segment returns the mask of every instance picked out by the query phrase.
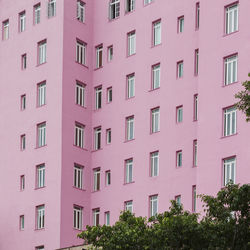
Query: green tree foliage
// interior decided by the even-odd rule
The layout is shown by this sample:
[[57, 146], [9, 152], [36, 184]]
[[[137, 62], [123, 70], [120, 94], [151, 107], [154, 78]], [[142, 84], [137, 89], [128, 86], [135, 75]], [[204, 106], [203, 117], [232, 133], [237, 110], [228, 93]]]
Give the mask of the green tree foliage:
[[218, 250], [245, 250], [250, 249], [250, 222], [249, 218], [250, 198], [250, 185], [244, 185], [242, 186], [229, 184], [228, 186], [219, 191], [216, 197], [205, 195], [199, 195], [203, 202], [205, 215], [200, 220], [198, 214], [186, 211], [174, 201], [171, 201], [171, 206], [168, 211], [150, 218], [136, 217], [128, 211], [121, 213], [119, 220], [112, 226], [87, 226], [86, 230], [77, 236], [81, 238], [87, 243], [91, 244], [95, 247], [100, 247], [104, 250], [113, 250], [117, 249], [126, 250]]

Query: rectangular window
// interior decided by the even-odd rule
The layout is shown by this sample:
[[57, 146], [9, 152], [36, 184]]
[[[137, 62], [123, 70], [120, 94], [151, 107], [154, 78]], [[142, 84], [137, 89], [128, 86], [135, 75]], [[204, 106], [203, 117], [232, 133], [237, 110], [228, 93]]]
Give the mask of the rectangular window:
[[182, 165], [182, 151], [180, 150], [181, 151], [177, 151], [176, 154], [176, 167], [181, 167]]
[[110, 212], [108, 211], [109, 212], [105, 212], [105, 225], [108, 226], [110, 225]]
[[235, 134], [236, 134], [237, 116], [237, 111], [235, 107], [232, 107], [224, 109], [224, 136], [229, 136]]
[[109, 46], [107, 50], [108, 50], [108, 54], [107, 52], [108, 56], [108, 62], [112, 61], [113, 57], [113, 46], [111, 46], [113, 45]]
[[74, 187], [81, 189], [83, 188], [83, 166], [82, 166], [78, 164], [74, 164]]
[[183, 120], [183, 106], [180, 106], [176, 108], [176, 121], [177, 123], [181, 123]]
[[225, 25], [226, 25], [225, 30], [226, 34], [228, 34], [232, 33], [236, 31], [238, 31], [238, 3], [237, 3], [230, 6], [226, 7], [225, 12], [226, 15], [225, 20], [226, 18]]
[[127, 117], [126, 120], [126, 140], [133, 140], [134, 138], [134, 116], [130, 116], [132, 117]]
[[129, 212], [133, 213], [133, 201], [126, 201], [125, 204], [125, 211], [131, 211]]
[[77, 20], [78, 20], [83, 23], [85, 22], [85, 3], [83, 1], [79, 0], [77, 2]]
[[153, 22], [153, 46], [155, 46], [161, 44], [161, 20], [160, 20]]
[[44, 164], [40, 164], [42, 165], [38, 165], [36, 168], [37, 182], [37, 188], [40, 188], [45, 187], [45, 166]]
[[195, 52], [195, 65], [193, 66], [195, 66], [194, 70], [194, 74], [197, 76], [199, 72], [199, 49], [196, 49]]
[[93, 226], [98, 226], [100, 223], [100, 209], [98, 208], [94, 209], [93, 210]]
[[9, 20], [7, 20], [3, 22], [2, 25], [2, 39], [5, 40], [9, 39]]
[[192, 186], [192, 211], [195, 212], [196, 212], [196, 185]]
[[235, 181], [236, 165], [236, 157], [233, 157], [225, 159], [223, 161], [223, 167], [224, 179], [224, 183], [223, 181], [224, 186], [228, 184], [231, 180], [235, 185]]
[[106, 183], [105, 181], [106, 185], [107, 186], [111, 185], [111, 171], [109, 170], [105, 172], [105, 177]]
[[120, 16], [120, 0], [110, 0], [109, 7], [109, 19], [111, 20], [116, 18]]
[[38, 107], [42, 106], [46, 104], [46, 82], [41, 82], [43, 83], [39, 83], [37, 86], [38, 93], [37, 96], [37, 103]]
[[135, 0], [126, 0], [126, 4], [125, 9], [126, 9], [126, 13], [131, 12], [135, 10]]
[[39, 65], [44, 63], [46, 62], [47, 44], [46, 40], [43, 41], [38, 43], [38, 63]]
[[77, 39], [76, 46], [76, 62], [83, 65], [86, 65], [86, 47], [87, 47], [86, 43], [82, 42], [78, 40]]
[[127, 159], [129, 160], [125, 160], [125, 183], [129, 183], [133, 182], [133, 159]]
[[24, 230], [24, 215], [21, 215], [20, 218], [20, 230]]
[[94, 150], [98, 150], [101, 149], [101, 127], [97, 127], [99, 128], [94, 128]]
[[229, 57], [228, 57], [224, 59], [224, 75], [225, 73], [224, 80], [224, 85], [228, 85], [232, 83], [237, 82], [237, 78], [238, 64], [238, 55], [234, 55]]
[[182, 16], [178, 18], [178, 33], [182, 33], [184, 30], [184, 16]]
[[35, 25], [40, 23], [41, 13], [41, 7], [40, 3], [34, 6], [34, 23]]
[[156, 89], [160, 87], [160, 64], [155, 64], [157, 65], [153, 65], [152, 68], [152, 88], [153, 90]]
[[21, 96], [21, 110], [25, 110], [26, 108], [26, 95], [25, 94]]
[[195, 95], [194, 96], [194, 119], [193, 117], [194, 121], [196, 121], [198, 120], [198, 94], [197, 94]]
[[107, 88], [107, 103], [111, 103], [112, 101], [112, 87], [108, 87], [110, 88]]
[[111, 129], [107, 129], [106, 132], [106, 142], [107, 144], [111, 144]]
[[45, 206], [43, 205], [39, 205], [41, 206], [37, 206], [36, 209], [36, 219], [37, 217], [36, 224], [36, 229], [43, 229], [45, 226]]
[[128, 46], [128, 56], [132, 55], [136, 53], [136, 35], [135, 31], [133, 31], [127, 34]]
[[25, 11], [19, 14], [19, 32], [21, 32], [25, 31], [26, 23], [26, 15]]
[[150, 201], [150, 217], [153, 216], [155, 216], [158, 212], [158, 195], [154, 195], [149, 197]]
[[97, 110], [101, 108], [102, 106], [102, 86], [98, 86], [100, 87], [96, 87], [95, 90], [95, 109]]
[[151, 177], [155, 177], [159, 175], [159, 151], [154, 152], [150, 153], [150, 166], [151, 164], [150, 169], [151, 169], [150, 172]]
[[20, 176], [20, 189], [22, 192], [25, 188], [25, 175], [21, 175], [23, 176]]
[[144, 0], [144, 5], [146, 5], [154, 1], [152, 0]]
[[196, 167], [197, 167], [197, 140], [194, 140], [193, 143], [193, 166]]
[[94, 172], [94, 188], [93, 186], [94, 191], [99, 191], [100, 189], [100, 169], [98, 168], [99, 169], [95, 169]]
[[84, 148], [84, 130], [85, 126], [79, 123], [75, 123], [75, 138], [74, 145], [81, 148]]
[[21, 69], [24, 70], [27, 68], [27, 54], [23, 54], [21, 57]]
[[83, 208], [79, 206], [74, 205], [73, 212], [73, 225], [74, 229], [81, 230], [82, 228], [82, 214]]
[[79, 106], [85, 107], [85, 89], [86, 85], [78, 81], [76, 81], [76, 88], [75, 97], [76, 97], [75, 101], [77, 105], [81, 105]]
[[96, 49], [96, 68], [99, 68], [103, 66], [102, 64], [103, 56], [103, 46], [101, 45], [99, 46], [97, 46]]
[[56, 0], [48, 0], [48, 18], [54, 17], [56, 14]]
[[20, 147], [21, 151], [25, 150], [26, 146], [26, 137], [24, 133], [22, 136], [21, 134], [20, 141], [20, 145], [21, 143]]
[[160, 108], [155, 108], [151, 110], [151, 133], [155, 133], [159, 131], [160, 131]]
[[127, 76], [127, 97], [128, 99], [134, 97], [135, 95], [135, 74], [131, 74]]
[[179, 195], [175, 197], [175, 200], [178, 206], [181, 206], [181, 195]]
[[198, 1], [196, 4], [196, 10], [195, 23], [195, 27], [197, 31], [199, 29], [200, 21], [200, 4]]
[[183, 76], [184, 66], [183, 68], [184, 64], [183, 61], [179, 61], [181, 62], [177, 62], [177, 78], [182, 78]]
[[46, 123], [44, 122], [45, 123], [38, 124], [37, 127], [37, 135], [38, 133], [37, 139], [38, 141], [37, 146], [40, 147], [45, 146], [46, 144]]

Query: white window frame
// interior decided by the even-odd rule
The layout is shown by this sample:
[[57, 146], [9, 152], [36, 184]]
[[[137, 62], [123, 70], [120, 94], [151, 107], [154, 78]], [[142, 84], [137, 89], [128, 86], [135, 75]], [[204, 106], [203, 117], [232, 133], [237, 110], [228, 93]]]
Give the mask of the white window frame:
[[239, 13], [238, 8], [238, 3], [234, 3], [236, 4], [231, 5], [227, 7], [226, 6], [225, 13], [225, 32], [226, 34], [230, 34], [234, 32], [238, 31], [238, 17]]
[[111, 171], [109, 170], [105, 172], [105, 182], [106, 186], [107, 186], [111, 185]]
[[21, 136], [21, 146], [20, 144], [21, 148], [21, 151], [25, 150], [26, 146], [26, 135], [24, 134], [22, 135]]
[[180, 16], [178, 19], [178, 33], [183, 33], [184, 31], [184, 16]]
[[195, 52], [195, 73], [194, 71], [196, 77], [197, 75], [198, 77], [199, 71], [199, 49], [196, 49]]
[[193, 166], [196, 167], [197, 167], [197, 151], [198, 149], [197, 140], [194, 140], [193, 143]]
[[150, 217], [155, 216], [158, 212], [158, 195], [152, 195], [154, 196], [150, 196]]
[[77, 2], [77, 20], [78, 20], [83, 23], [85, 22], [85, 3], [83, 1], [79, 0]]
[[46, 104], [46, 82], [41, 82], [43, 83], [39, 83], [37, 86], [38, 93], [37, 96], [38, 99], [37, 102], [38, 107], [42, 106]]
[[224, 79], [224, 85], [228, 85], [238, 81], [237, 79], [238, 69], [238, 55], [236, 54], [229, 57], [226, 57], [224, 60], [224, 70], [225, 74]]
[[183, 61], [179, 61], [177, 64], [177, 78], [182, 78], [183, 77], [184, 69], [184, 62]]
[[110, 88], [107, 88], [107, 103], [111, 103], [112, 101], [112, 99], [113, 95], [112, 97], [113, 92], [112, 91], [112, 87], [108, 87]]
[[26, 108], [26, 94], [25, 94], [21, 96], [21, 110], [25, 110]]
[[86, 65], [86, 50], [87, 44], [81, 41], [77, 40], [76, 43], [76, 62], [82, 65]]
[[101, 149], [101, 127], [96, 127], [98, 128], [94, 128], [94, 150], [98, 150]]
[[108, 226], [110, 225], [110, 212], [108, 211], [106, 212], [105, 213], [105, 225]]
[[180, 150], [176, 152], [176, 166], [177, 168], [182, 167], [183, 161], [183, 157], [182, 150]]
[[179, 123], [183, 122], [183, 106], [178, 106], [176, 109], [176, 122]]
[[133, 213], [133, 202], [131, 199], [130, 201], [126, 201], [125, 204], [125, 211], [131, 211], [129, 212]]
[[155, 151], [155, 152], [150, 153], [150, 175], [151, 177], [155, 177], [159, 175], [159, 151]]
[[112, 138], [112, 136], [111, 129], [107, 129], [106, 132], [106, 144], [111, 144]]
[[36, 165], [37, 184], [37, 188], [41, 188], [45, 187], [45, 164], [41, 164], [37, 166]]
[[46, 63], [47, 51], [47, 41], [45, 40], [43, 41], [38, 43], [38, 63], [39, 65], [45, 63]]
[[36, 226], [36, 229], [43, 229], [45, 226], [45, 206], [43, 205], [39, 205], [41, 206], [37, 206], [36, 209], [36, 218], [37, 216], [36, 224], [37, 222]]
[[101, 68], [103, 65], [103, 45], [100, 45], [96, 47], [96, 68]]
[[125, 12], [127, 13], [131, 12], [135, 10], [135, 0], [126, 0], [125, 5]]
[[75, 103], [78, 105], [82, 107], [85, 107], [85, 91], [86, 85], [78, 81], [76, 81], [75, 97]]
[[5, 40], [9, 39], [9, 20], [7, 20], [2, 23], [3, 28], [3, 32], [2, 36], [3, 40]]
[[228, 136], [233, 135], [237, 133], [237, 110], [235, 106], [224, 109], [224, 136]]
[[127, 99], [129, 99], [135, 96], [135, 74], [131, 74], [127, 76]]
[[154, 1], [152, 0], [144, 0], [144, 5], [146, 5]]
[[192, 211], [195, 212], [196, 212], [196, 197], [197, 199], [196, 190], [196, 185], [193, 185], [192, 188]]
[[24, 221], [25, 223], [24, 219], [24, 215], [21, 215], [20, 218], [20, 230], [24, 230]]
[[134, 116], [129, 116], [131, 117], [127, 117], [126, 120], [126, 139], [127, 141], [135, 139], [134, 138]]
[[56, 0], [48, 0], [48, 6], [47, 4], [48, 8], [47, 6], [48, 10], [48, 18], [50, 18], [56, 16]]
[[19, 15], [19, 32], [21, 32], [25, 31], [26, 25], [26, 12], [24, 11], [23, 13], [22, 11]]
[[160, 109], [158, 106], [157, 108], [151, 109], [151, 133], [155, 133], [160, 131]]
[[130, 56], [136, 53], [136, 32], [134, 31], [132, 31], [128, 33], [127, 36], [127, 44], [128, 56]]
[[152, 66], [152, 90], [157, 89], [160, 87], [160, 63], [157, 64]]
[[125, 160], [125, 182], [126, 184], [134, 182], [133, 181], [133, 160], [132, 158], [130, 159]]
[[195, 26], [196, 30], [198, 30], [200, 25], [200, 4], [198, 1], [196, 4], [196, 13]]
[[40, 23], [41, 19], [41, 4], [40, 3], [34, 6], [34, 23], [35, 25]]
[[236, 157], [229, 157], [231, 158], [224, 159], [223, 162], [223, 183], [225, 187], [229, 182], [231, 179], [234, 185], [235, 184], [236, 168]]
[[96, 226], [100, 224], [100, 209], [98, 208], [94, 209], [93, 210], [93, 226]]
[[108, 56], [108, 62], [112, 61], [113, 57], [113, 45], [112, 45], [108, 47], [108, 54], [107, 52]]
[[175, 198], [175, 200], [178, 206], [181, 206], [181, 195], [177, 195]]
[[82, 207], [75, 205], [74, 204], [73, 211], [73, 225], [74, 229], [81, 230], [82, 230], [82, 222], [83, 214], [82, 216], [83, 209]]
[[21, 69], [24, 70], [27, 68], [27, 54], [23, 54], [21, 57]]
[[157, 46], [157, 45], [161, 44], [161, 20], [156, 20], [158, 21], [153, 22], [153, 46]]
[[25, 175], [21, 175], [20, 178], [20, 189], [22, 192], [25, 188]]
[[118, 18], [120, 15], [120, 0], [110, 0], [109, 5], [109, 18], [110, 20]]
[[194, 121], [197, 121], [198, 119], [198, 94], [194, 95]]
[[101, 182], [100, 184], [101, 180], [101, 175], [100, 177], [101, 173], [101, 171], [98, 167], [98, 169], [94, 169], [93, 173], [94, 175], [93, 191], [98, 191], [100, 190]]
[[95, 109], [97, 110], [102, 108], [102, 86], [98, 86], [100, 87], [96, 87], [95, 90]]
[[78, 188], [79, 189], [83, 189], [83, 166], [82, 166], [78, 164], [74, 164], [74, 178], [73, 183], [74, 187]]
[[42, 123], [37, 125], [37, 132], [38, 136], [37, 137], [38, 141], [37, 145], [38, 147], [42, 147], [46, 145], [46, 122], [44, 122]]
[[84, 132], [85, 126], [79, 123], [75, 123], [75, 132], [74, 141], [74, 145], [81, 148], [84, 148]]

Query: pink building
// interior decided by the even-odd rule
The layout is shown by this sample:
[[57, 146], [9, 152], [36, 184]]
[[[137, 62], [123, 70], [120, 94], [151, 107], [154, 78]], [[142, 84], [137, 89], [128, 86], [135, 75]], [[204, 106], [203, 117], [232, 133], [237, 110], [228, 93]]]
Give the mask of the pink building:
[[1, 202], [0, 211], [0, 250], [49, 250], [81, 244], [82, 240], [77, 239], [76, 235], [88, 224], [113, 224], [118, 218], [121, 210], [128, 209], [137, 215], [148, 216], [167, 210], [172, 198], [183, 204], [186, 210], [201, 212], [201, 203], [194, 198], [196, 193], [214, 194], [230, 180], [241, 184], [250, 182], [250, 129], [243, 114], [235, 109], [235, 93], [242, 89], [241, 82], [245, 80], [250, 69], [249, 61], [250, 47], [250, 33], [248, 24], [250, 5], [250, 0], [191, 0], [187, 1], [147, 0], [0, 0], [1, 37], [0, 46], [0, 191]]

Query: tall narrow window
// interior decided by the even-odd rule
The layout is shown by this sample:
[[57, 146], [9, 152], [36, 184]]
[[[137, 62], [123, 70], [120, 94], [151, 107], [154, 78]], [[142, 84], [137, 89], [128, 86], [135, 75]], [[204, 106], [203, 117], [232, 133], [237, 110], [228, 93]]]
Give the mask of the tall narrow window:
[[38, 64], [42, 64], [46, 62], [46, 58], [47, 44], [46, 40], [43, 41], [38, 43]]
[[85, 22], [85, 3], [83, 1], [79, 0], [77, 2], [77, 20], [79, 20], [81, 22]]
[[182, 33], [184, 30], [184, 16], [182, 16], [178, 18], [178, 33]]
[[46, 144], [46, 123], [44, 122], [45, 123], [38, 124], [37, 127], [37, 136], [38, 134], [37, 139], [38, 141], [37, 146], [40, 147], [45, 146]]
[[45, 227], [45, 206], [43, 205], [39, 205], [41, 206], [37, 206], [36, 209], [36, 219], [37, 217], [36, 224], [36, 229], [41, 229]]
[[75, 101], [77, 105], [81, 105], [79, 106], [85, 107], [85, 89], [86, 85], [78, 81], [76, 81], [76, 88], [75, 97], [76, 97]]
[[73, 227], [78, 230], [81, 230], [82, 228], [82, 214], [83, 208], [79, 206], [75, 205], [74, 204], [73, 211]]
[[151, 110], [151, 133], [155, 133], [159, 131], [160, 131], [160, 108], [155, 108]]
[[108, 56], [108, 62], [112, 61], [113, 57], [113, 46], [112, 45], [108, 47], [108, 54], [107, 52]]
[[105, 180], [106, 186], [112, 185], [111, 184], [111, 171], [109, 170], [105, 172], [105, 179], [106, 181]]
[[129, 212], [133, 213], [133, 201], [126, 201], [125, 204], [125, 211], [131, 211]]
[[223, 160], [223, 165], [224, 181], [224, 186], [228, 184], [231, 180], [234, 184], [235, 182], [236, 165], [236, 157], [233, 157], [229, 158]]
[[195, 185], [193, 186], [192, 187], [192, 211], [195, 212], [196, 212], [196, 197], [197, 199], [196, 194], [196, 185]]
[[135, 7], [135, 0], [126, 0], [126, 4], [125, 9], [126, 9], [126, 13], [134, 11]]
[[20, 230], [24, 230], [24, 215], [21, 215], [20, 218]]
[[125, 183], [129, 183], [133, 182], [133, 159], [129, 159], [125, 161]]
[[224, 59], [224, 73], [225, 75], [224, 80], [224, 84], [227, 85], [231, 84], [232, 83], [237, 82], [238, 60], [238, 55], [234, 55], [229, 57], [228, 57]]
[[42, 165], [38, 165], [36, 168], [37, 178], [37, 188], [41, 188], [45, 186], [45, 166], [44, 164], [40, 164]]
[[21, 57], [21, 69], [24, 70], [27, 68], [27, 54], [23, 54]]
[[84, 130], [85, 126], [79, 123], [75, 123], [75, 134], [74, 145], [81, 148], [84, 148]]
[[20, 189], [22, 192], [25, 188], [25, 175], [21, 175], [23, 176], [20, 176]]
[[236, 114], [237, 111], [235, 107], [232, 107], [224, 109], [224, 136], [229, 136], [235, 134], [236, 134], [237, 117]]
[[128, 47], [128, 56], [132, 55], [136, 53], [136, 35], [135, 31], [133, 31], [127, 34], [127, 38], [128, 42], [127, 40], [128, 45], [127, 43]]
[[26, 95], [25, 94], [21, 96], [21, 110], [25, 110], [26, 108]]
[[177, 123], [181, 123], [183, 120], [183, 106], [180, 106], [176, 108], [176, 121]]
[[43, 83], [39, 83], [37, 86], [38, 93], [37, 96], [38, 99], [37, 102], [38, 107], [42, 106], [46, 104], [46, 82], [41, 82]]
[[109, 212], [105, 212], [105, 225], [108, 226], [110, 225], [110, 212], [108, 211]]
[[98, 208], [94, 209], [93, 210], [93, 226], [98, 226], [100, 223], [100, 209]]
[[197, 121], [198, 119], [198, 94], [195, 94], [194, 97], [194, 118], [193, 116], [194, 121]]
[[183, 61], [179, 61], [181, 62], [177, 62], [177, 78], [182, 78], [183, 77], [183, 73], [184, 69], [183, 70], [184, 66], [182, 65], [184, 65]]
[[161, 42], [161, 20], [160, 20], [153, 22], [153, 46], [159, 45]]
[[225, 26], [226, 24], [225, 30], [227, 35], [228, 34], [232, 33], [238, 30], [238, 3], [237, 3], [230, 6], [226, 7], [226, 12], [225, 10], [226, 15], [225, 20], [226, 18]]
[[96, 49], [96, 68], [99, 68], [103, 66], [102, 64], [103, 58], [103, 46], [101, 45], [99, 46], [97, 46]]
[[21, 145], [20, 146], [21, 151], [25, 150], [26, 146], [26, 136], [24, 133], [22, 136], [21, 134], [20, 141]]
[[131, 74], [127, 76], [127, 97], [128, 99], [134, 97], [135, 95], [135, 74]]
[[116, 18], [120, 16], [120, 0], [110, 0], [109, 7], [109, 19], [111, 20]]
[[153, 65], [152, 68], [152, 88], [153, 90], [156, 89], [160, 87], [160, 64], [155, 64], [157, 65]]
[[41, 7], [40, 2], [38, 5], [37, 3], [34, 7], [34, 24], [39, 24], [40, 23], [41, 13]]
[[74, 164], [74, 187], [81, 189], [83, 188], [83, 166], [82, 166], [78, 164]]
[[25, 31], [26, 25], [26, 15], [25, 11], [24, 11], [20, 13], [19, 16], [19, 32], [21, 32]]
[[150, 153], [150, 173], [151, 177], [155, 177], [159, 175], [159, 151], [154, 152]]
[[95, 169], [94, 172], [94, 185], [93, 190], [96, 191], [100, 190], [100, 169], [98, 168], [99, 169]]
[[199, 71], [199, 49], [196, 49], [195, 52], [195, 66], [194, 64], [195, 68], [194, 66], [194, 72], [196, 76], [198, 75]]
[[48, 18], [54, 17], [56, 14], [56, 0], [48, 0]]
[[182, 165], [182, 151], [180, 150], [181, 151], [177, 151], [176, 154], [176, 167], [181, 167]]
[[196, 4], [196, 11], [195, 22], [195, 26], [196, 30], [198, 30], [200, 25], [200, 4], [198, 1]]
[[134, 139], [134, 116], [130, 116], [132, 117], [127, 117], [126, 120], [126, 140], [130, 140]]
[[98, 86], [100, 87], [96, 87], [95, 90], [95, 109], [97, 110], [101, 108], [102, 106], [102, 86]]
[[86, 45], [87, 47], [86, 43], [85, 43], [81, 41], [77, 40], [76, 45], [76, 62], [83, 65], [86, 65]]
[[175, 197], [175, 200], [178, 206], [181, 206], [181, 195], [179, 195]]
[[3, 22], [2, 25], [3, 28], [2, 31], [3, 29], [2, 34], [2, 39], [5, 40], [9, 39], [9, 20], [7, 20]]
[[108, 87], [110, 88], [107, 88], [107, 103], [111, 103], [112, 101], [112, 87]]
[[111, 134], [111, 129], [107, 129], [106, 132], [106, 142], [107, 144], [111, 144], [111, 137], [112, 139]]
[[150, 217], [153, 216], [155, 216], [158, 212], [158, 195], [152, 195], [154, 196], [150, 196]]
[[194, 140], [193, 143], [193, 166], [196, 167], [197, 167], [197, 146], [198, 148], [197, 144], [197, 140]]
[[94, 150], [98, 150], [101, 149], [101, 127], [98, 127], [94, 129]]

